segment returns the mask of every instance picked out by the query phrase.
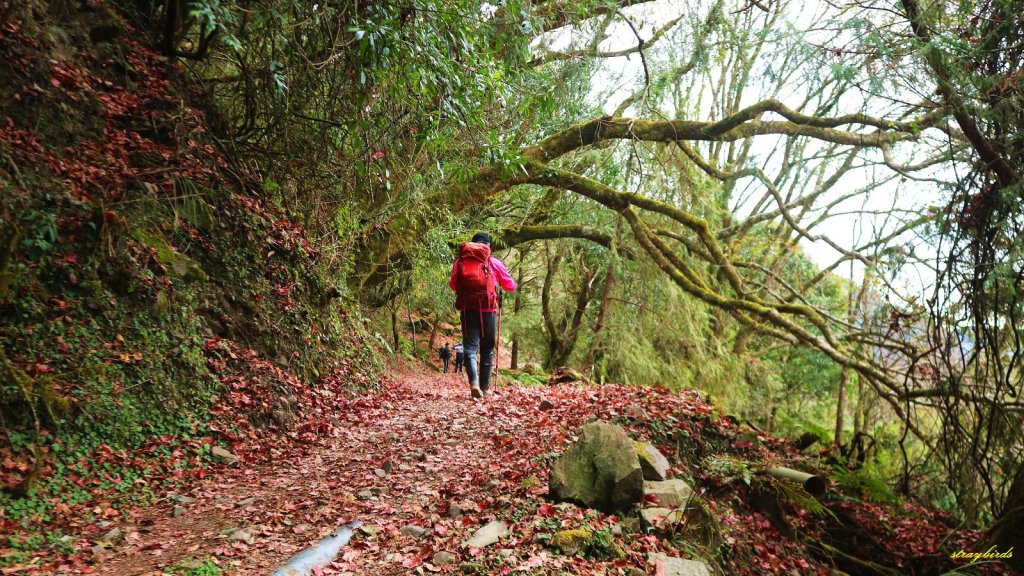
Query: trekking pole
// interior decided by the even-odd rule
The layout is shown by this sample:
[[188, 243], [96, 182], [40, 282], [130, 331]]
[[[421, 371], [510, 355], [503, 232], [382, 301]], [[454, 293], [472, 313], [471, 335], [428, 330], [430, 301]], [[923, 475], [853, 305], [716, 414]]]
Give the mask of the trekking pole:
[[500, 375], [500, 344], [501, 326], [502, 310], [501, 301], [499, 298], [499, 304], [497, 314], [497, 324], [495, 348], [495, 388], [498, 387]]

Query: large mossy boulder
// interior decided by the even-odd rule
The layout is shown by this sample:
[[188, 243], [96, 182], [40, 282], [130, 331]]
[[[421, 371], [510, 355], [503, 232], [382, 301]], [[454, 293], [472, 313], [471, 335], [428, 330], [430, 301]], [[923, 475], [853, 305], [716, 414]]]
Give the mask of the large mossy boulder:
[[642, 499], [644, 494], [643, 475], [636, 449], [624, 429], [616, 425], [605, 423], [591, 423], [582, 428], [579, 440], [556, 461], [551, 470], [549, 484], [551, 497], [557, 500], [573, 502], [609, 513], [627, 509]]

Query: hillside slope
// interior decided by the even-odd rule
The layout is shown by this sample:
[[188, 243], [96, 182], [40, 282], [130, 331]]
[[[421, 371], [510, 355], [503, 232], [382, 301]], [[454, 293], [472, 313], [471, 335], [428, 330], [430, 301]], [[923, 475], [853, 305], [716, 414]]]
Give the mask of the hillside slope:
[[102, 3], [20, 2], [0, 4], [0, 239], [0, 416], [0, 534], [0, 566], [17, 565], [42, 551], [73, 555], [77, 549], [62, 537], [99, 519], [116, 518], [132, 500], [150, 498], [179, 482], [204, 474], [217, 444], [246, 459], [267, 437], [323, 433], [331, 399], [376, 386], [380, 367], [378, 349], [325, 259], [307, 239], [303, 229], [263, 197], [259, 176], [225, 157], [210, 134], [200, 95], [182, 82], [171, 64], [135, 40], [139, 36]]

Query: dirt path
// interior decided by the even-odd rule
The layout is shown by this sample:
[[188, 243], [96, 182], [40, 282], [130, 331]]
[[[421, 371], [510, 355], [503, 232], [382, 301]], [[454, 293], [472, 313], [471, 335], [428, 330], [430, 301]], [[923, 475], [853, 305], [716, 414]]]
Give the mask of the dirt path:
[[[464, 381], [453, 375], [399, 374], [397, 383], [382, 393], [352, 402], [346, 414], [340, 415], [345, 432], [299, 457], [266, 466], [239, 465], [189, 491], [182, 503], [169, 499], [147, 508], [135, 523], [121, 527], [125, 539], [97, 566], [99, 573], [115, 576], [162, 573], [164, 567], [193, 558], [213, 558], [229, 574], [269, 574], [294, 553], [313, 544], [344, 522], [360, 519], [364, 524], [329, 574], [390, 574], [458, 570], [458, 562], [443, 568], [429, 565], [436, 551], [447, 551], [464, 561], [467, 554], [459, 544], [479, 526], [509, 513], [516, 501], [536, 500], [547, 488], [537, 455], [564, 442], [568, 432], [590, 415], [595, 404], [582, 389], [573, 402], [562, 400], [558, 409], [542, 411], [538, 404], [552, 393], [548, 388], [502, 388], [498, 397], [470, 402]], [[508, 561], [525, 560], [531, 554], [496, 550]], [[400, 531], [404, 526], [420, 526], [426, 533], [418, 537]], [[465, 511], [464, 516], [449, 513], [453, 503]], [[527, 542], [530, 535], [513, 531], [513, 537]], [[541, 439], [532, 434], [530, 428], [544, 429]], [[374, 469], [391, 468], [386, 475]]]

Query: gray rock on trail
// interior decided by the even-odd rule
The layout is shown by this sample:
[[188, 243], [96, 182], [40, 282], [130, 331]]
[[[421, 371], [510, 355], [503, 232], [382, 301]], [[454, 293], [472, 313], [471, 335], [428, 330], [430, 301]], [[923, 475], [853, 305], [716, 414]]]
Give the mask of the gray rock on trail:
[[665, 576], [712, 576], [708, 567], [704, 562], [674, 557], [659, 553], [648, 553], [647, 559], [649, 564], [656, 567], [656, 563], [660, 563], [663, 567]]
[[655, 481], [662, 481], [667, 479], [670, 467], [670, 463], [660, 451], [654, 446], [647, 442], [636, 441], [634, 443], [643, 473], [644, 480]]
[[483, 548], [496, 543], [503, 537], [509, 535], [508, 527], [505, 523], [495, 520], [477, 530], [471, 538], [463, 542], [463, 547], [468, 547]]
[[557, 500], [574, 502], [609, 513], [627, 509], [644, 497], [643, 475], [636, 449], [624, 429], [617, 425], [605, 423], [590, 423], [582, 428], [579, 441], [562, 454], [551, 468], [549, 482], [551, 496]]
[[553, 409], [555, 407], [554, 403], [547, 399], [545, 399], [540, 402], [539, 407], [540, 410], [545, 411]]
[[433, 558], [431, 563], [436, 566], [446, 566], [454, 563], [458, 560], [455, 555], [449, 552], [445, 551], [441, 551], [434, 554]]
[[420, 526], [412, 525], [407, 525], [400, 529], [401, 532], [411, 536], [415, 538], [421, 538], [430, 533], [430, 529], [425, 528]]
[[463, 510], [459, 504], [454, 502], [450, 504], [448, 511], [448, 516], [455, 519], [461, 519], [463, 516]]
[[109, 531], [99, 538], [96, 542], [99, 545], [107, 547], [111, 546], [111, 545], [122, 537], [122, 531], [117, 526]]
[[186, 513], [186, 507], [179, 505], [174, 505], [172, 512], [172, 516], [175, 518], [182, 516]]
[[377, 477], [382, 479], [386, 477], [388, 473], [383, 469], [381, 468], [377, 468], [373, 470], [373, 472]]
[[645, 496], [655, 496], [661, 506], [671, 508], [677, 508], [684, 507], [692, 494], [692, 490], [688, 484], [684, 481], [679, 479], [669, 479], [671, 480], [644, 482], [643, 491]]
[[211, 454], [216, 461], [227, 464], [233, 464], [239, 462], [240, 458], [222, 447], [218, 446], [214, 446], [211, 450]]

